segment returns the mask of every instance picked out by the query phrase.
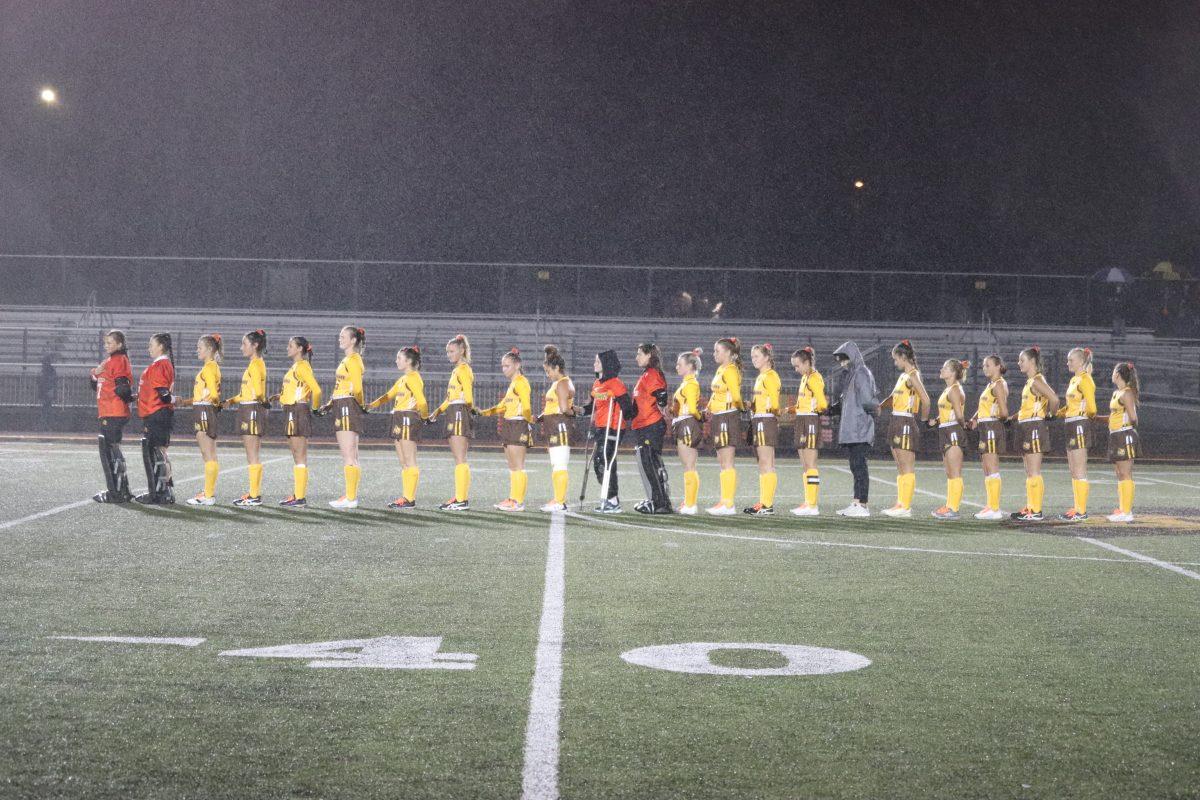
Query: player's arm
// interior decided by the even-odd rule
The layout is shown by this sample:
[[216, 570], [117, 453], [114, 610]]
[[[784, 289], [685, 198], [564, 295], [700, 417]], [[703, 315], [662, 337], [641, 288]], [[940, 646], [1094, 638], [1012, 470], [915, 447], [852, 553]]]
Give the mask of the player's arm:
[[965, 427], [967, 422], [965, 418], [965, 394], [960, 386], [951, 391], [949, 399], [951, 403], [952, 411], [954, 417], [959, 423]]
[[931, 403], [929, 395], [919, 374], [915, 370], [909, 378], [909, 382], [911, 387], [917, 394], [920, 400], [920, 410], [919, 415], [922, 420], [928, 419], [930, 410]]
[[1043, 378], [1035, 378], [1032, 387], [1033, 392], [1046, 400], [1047, 404], [1047, 410], [1050, 415], [1054, 415], [1058, 408], [1059, 402], [1057, 395], [1049, 385]]
[[1089, 374], [1082, 388], [1084, 396], [1084, 412], [1087, 417], [1092, 418], [1096, 416], [1098, 411], [1095, 394], [1096, 390], [1094, 381]]
[[[723, 373], [722, 378], [729, 391], [731, 407], [739, 411], [744, 411], [746, 408], [742, 395], [740, 370], [734, 369], [726, 369]], [[736, 381], [732, 376], [735, 372], [737, 376]]]
[[400, 389], [402, 383], [404, 379], [400, 377], [384, 394], [367, 404], [366, 408], [369, 410], [380, 407], [393, 402]]
[[526, 379], [521, 381], [517, 388], [517, 393], [522, 415], [526, 422], [532, 422], [531, 391], [530, 382]]
[[560, 380], [555, 385], [555, 392], [557, 399], [559, 408], [565, 414], [569, 416], [574, 416], [575, 410], [571, 402], [570, 395], [565, 381]]
[[1137, 427], [1138, 423], [1137, 398], [1134, 392], [1130, 389], [1126, 388], [1122, 396], [1122, 402], [1132, 426]]

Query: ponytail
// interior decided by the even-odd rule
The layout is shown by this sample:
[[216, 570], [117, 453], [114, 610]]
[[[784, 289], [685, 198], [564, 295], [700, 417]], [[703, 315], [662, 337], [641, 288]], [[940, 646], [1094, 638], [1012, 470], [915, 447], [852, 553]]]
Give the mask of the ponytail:
[[214, 360], [218, 363], [222, 362], [223, 355], [222, 336], [218, 333], [214, 333], [200, 337], [200, 342], [212, 352]]
[[899, 356], [909, 362], [915, 369], [917, 366], [917, 360], [914, 349], [909, 339], [904, 339], [895, 345], [892, 349], [892, 354]]
[[691, 366], [694, 373], [699, 373], [702, 367], [701, 350], [697, 348], [691, 351], [687, 351], [679, 353], [678, 358]]
[[421, 352], [419, 346], [414, 345], [400, 348], [400, 353], [407, 359], [414, 370], [419, 370], [421, 363]]
[[1127, 388], [1133, 391], [1135, 398], [1139, 396], [1139, 382], [1137, 370], [1132, 362], [1121, 362], [1116, 366], [1115, 371], [1125, 383]]
[[1090, 348], [1082, 347], [1076, 347], [1069, 351], [1068, 356], [1076, 355], [1083, 361], [1084, 367], [1084, 371], [1088, 374], [1092, 374], [1093, 370], [1093, 354]]
[[545, 366], [557, 368], [560, 372], [565, 373], [566, 367], [565, 360], [555, 345], [545, 345], [543, 349], [545, 355], [543, 362]]
[[943, 366], [950, 368], [954, 373], [956, 381], [961, 382], [970, 366], [969, 360], [948, 359]]
[[806, 346], [792, 352], [791, 358], [798, 359], [811, 365], [815, 363], [815, 354], [814, 349], [810, 346]]
[[313, 353], [313, 348], [305, 336], [293, 336], [290, 341], [296, 344], [300, 348], [303, 358], [307, 360], [311, 360]]
[[730, 352], [733, 363], [740, 369], [742, 365], [741, 350], [739, 340], [735, 337], [726, 337], [717, 340], [716, 344], [723, 346]]
[[984, 361], [990, 361], [997, 366], [1001, 376], [1004, 376], [1007, 372], [1007, 366], [1001, 356], [998, 354], [993, 353], [985, 357]]
[[1033, 345], [1021, 352], [1021, 355], [1034, 362], [1035, 368], [1035, 373], [1039, 373], [1043, 372], [1043, 363], [1040, 349], [1037, 345]]
[[348, 325], [343, 327], [342, 331], [348, 331], [354, 342], [355, 351], [361, 354], [365, 349], [365, 329], [360, 327], [350, 326]]
[[452, 338], [447, 344], [454, 344], [461, 349], [461, 358], [464, 363], [470, 364], [471, 360], [471, 351], [469, 341], [464, 334], [459, 333]]
[[262, 329], [257, 329], [245, 334], [245, 337], [252, 345], [255, 349], [258, 356], [264, 355], [266, 351], [267, 341], [266, 332]]

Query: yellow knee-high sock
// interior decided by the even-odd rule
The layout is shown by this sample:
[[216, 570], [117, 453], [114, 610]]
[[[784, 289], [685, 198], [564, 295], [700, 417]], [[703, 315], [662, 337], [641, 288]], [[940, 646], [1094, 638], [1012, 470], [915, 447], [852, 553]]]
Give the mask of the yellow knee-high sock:
[[305, 499], [308, 480], [308, 471], [305, 464], [296, 464], [293, 469], [294, 485], [294, 489], [293, 496], [297, 499]]
[[402, 490], [404, 498], [414, 502], [418, 484], [420, 471], [418, 467], [410, 467], [402, 470]]
[[985, 487], [987, 499], [987, 508], [994, 510], [1000, 510], [1002, 479], [998, 473], [985, 476]]
[[1088, 480], [1084, 479], [1073, 479], [1072, 482], [1074, 505], [1075, 510], [1082, 514], [1086, 514], [1090, 487]]
[[700, 483], [697, 471], [688, 471], [684, 473], [684, 506], [693, 507], [697, 505]]
[[961, 477], [958, 478], [951, 478], [947, 480], [947, 500], [946, 505], [953, 511], [958, 512], [960, 508], [963, 492], [963, 481]]
[[736, 469], [725, 469], [720, 471], [719, 477], [720, 483], [721, 504], [727, 506], [733, 506], [736, 493], [737, 477]]
[[253, 497], [260, 497], [263, 472], [263, 464], [252, 464], [248, 466], [249, 478], [249, 494]]
[[555, 470], [552, 474], [552, 480], [554, 495], [554, 503], [559, 504], [565, 504], [567, 495], [569, 478], [568, 480], [568, 470]]
[[1044, 494], [1044, 482], [1041, 476], [1033, 476], [1026, 479], [1027, 507], [1034, 512], [1040, 512], [1042, 509], [1042, 502]]
[[806, 505], [813, 507], [818, 507], [820, 484], [819, 471], [815, 468], [805, 471], [805, 483], [804, 492]]
[[1132, 513], [1135, 490], [1134, 480], [1130, 479], [1118, 481], [1118, 486], [1119, 508], [1124, 513]]
[[462, 501], [468, 500], [470, 484], [470, 469], [467, 463], [456, 464], [454, 471], [455, 485], [455, 499]]
[[361, 470], [359, 466], [344, 466], [345, 488], [345, 492], [347, 500], [355, 500], [357, 497], [357, 493], [361, 475]]
[[909, 474], [899, 475], [897, 479], [898, 492], [897, 493], [897, 501], [900, 506], [904, 508], [911, 508], [913, 498], [915, 490], [915, 473], [907, 473]]
[[523, 504], [525, 500], [528, 483], [528, 475], [526, 471], [522, 470], [511, 472], [510, 485], [512, 493], [512, 499], [516, 500], [518, 503]]
[[205, 462], [204, 469], [204, 493], [206, 497], [210, 498], [214, 496], [217, 479], [219, 472], [219, 465], [216, 460]]
[[777, 473], [773, 472], [769, 473], [760, 473], [759, 477], [760, 493], [760, 503], [765, 506], [773, 506], [773, 502], [777, 487]]

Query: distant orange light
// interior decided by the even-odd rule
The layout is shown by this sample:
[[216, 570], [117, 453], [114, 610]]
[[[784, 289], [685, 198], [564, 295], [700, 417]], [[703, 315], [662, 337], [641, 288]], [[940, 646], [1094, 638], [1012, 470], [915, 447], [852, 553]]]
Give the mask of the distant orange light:
[[56, 90], [52, 87], [47, 86], [42, 88], [39, 93], [40, 100], [47, 105], [55, 105], [58, 101], [58, 95]]
[[861, 179], [854, 181], [853, 185], [855, 189], [862, 189], [865, 187], [865, 183]]

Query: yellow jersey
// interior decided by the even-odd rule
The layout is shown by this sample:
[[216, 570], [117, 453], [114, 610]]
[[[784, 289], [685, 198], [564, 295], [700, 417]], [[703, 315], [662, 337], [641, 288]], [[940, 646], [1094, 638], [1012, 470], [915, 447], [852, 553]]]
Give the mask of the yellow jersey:
[[1109, 405], [1108, 430], [1114, 432], [1132, 428], [1132, 423], [1123, 399], [1128, 388], [1114, 390]]
[[473, 372], [470, 366], [464, 362], [460, 362], [453, 370], [450, 377], [445, 398], [435, 413], [441, 414], [450, 404], [464, 404], [469, 407], [473, 407]]
[[353, 352], [342, 359], [335, 373], [335, 385], [333, 390], [332, 399], [355, 398], [361, 406], [364, 402], [364, 392], [363, 381], [365, 369], [361, 354]]
[[953, 390], [960, 386], [957, 382], [947, 386], [940, 395], [937, 404], [939, 425], [944, 426], [952, 424], [957, 424], [958, 420], [954, 413], [953, 404], [950, 399]]
[[1097, 407], [1095, 397], [1096, 386], [1092, 376], [1086, 372], [1072, 376], [1068, 385], [1065, 405], [1057, 414], [1071, 420], [1094, 417], [1097, 413]]
[[557, 390], [558, 385], [565, 380], [568, 398], [568, 406], [573, 405], [575, 394], [575, 388], [570, 378], [564, 376], [551, 383], [545, 395], [543, 415], [562, 415], [567, 414], [571, 411], [570, 407], [563, 409], [560, 405]]
[[260, 357], [256, 356], [251, 358], [243, 374], [239, 393], [227, 401], [226, 405], [242, 404], [265, 403], [267, 398], [266, 384], [267, 380], [267, 373], [264, 360]]
[[503, 418], [511, 420], [522, 419], [528, 422], [532, 421], [531, 394], [531, 386], [525, 375], [518, 373], [512, 378], [504, 396], [498, 404], [482, 412], [485, 415], [503, 414]]
[[298, 405], [309, 403], [313, 409], [319, 408], [322, 391], [315, 378], [311, 364], [307, 359], [302, 358], [293, 364], [285, 374], [280, 394], [280, 401], [282, 405]]
[[821, 374], [814, 369], [809, 374], [801, 376], [795, 409], [796, 415], [812, 415], [825, 411], [828, 407], [828, 400], [825, 393], [825, 383]]
[[899, 376], [892, 393], [892, 413], [899, 415], [916, 416], [920, 410], [920, 397], [916, 392], [911, 380], [912, 375], [919, 376], [919, 372], [914, 369]]
[[781, 412], [780, 403], [781, 381], [776, 371], [769, 368], [755, 376], [752, 410], [755, 416], [772, 416], [777, 415]]
[[741, 375], [740, 370], [736, 364], [731, 362], [718, 367], [710, 385], [711, 394], [707, 406], [708, 411], [714, 414], [735, 410], [740, 411], [744, 409], [744, 405], [741, 393]]
[[421, 418], [425, 418], [428, 414], [428, 407], [423, 387], [423, 379], [418, 371], [415, 370], [399, 377], [385, 394], [376, 399], [369, 404], [367, 408], [377, 408], [394, 401], [393, 411], [416, 411]]
[[1006, 380], [1002, 377], [989, 383], [980, 394], [976, 416], [978, 421], [991, 421], [1000, 418], [1000, 408], [996, 393], [996, 387], [1000, 385], [1007, 387]]
[[1042, 378], [1041, 372], [1039, 373], [1025, 382], [1021, 395], [1021, 403], [1018, 413], [1018, 421], [1044, 419], [1048, 406], [1048, 399], [1033, 392], [1033, 385], [1038, 378]]
[[220, 394], [221, 372], [218, 364], [214, 359], [206, 362], [196, 376], [194, 382], [194, 386], [192, 399], [193, 405], [209, 405], [220, 404]]
[[676, 418], [690, 416], [698, 420], [702, 418], [699, 407], [700, 401], [700, 385], [694, 373], [685, 376], [673, 396], [673, 411]]

